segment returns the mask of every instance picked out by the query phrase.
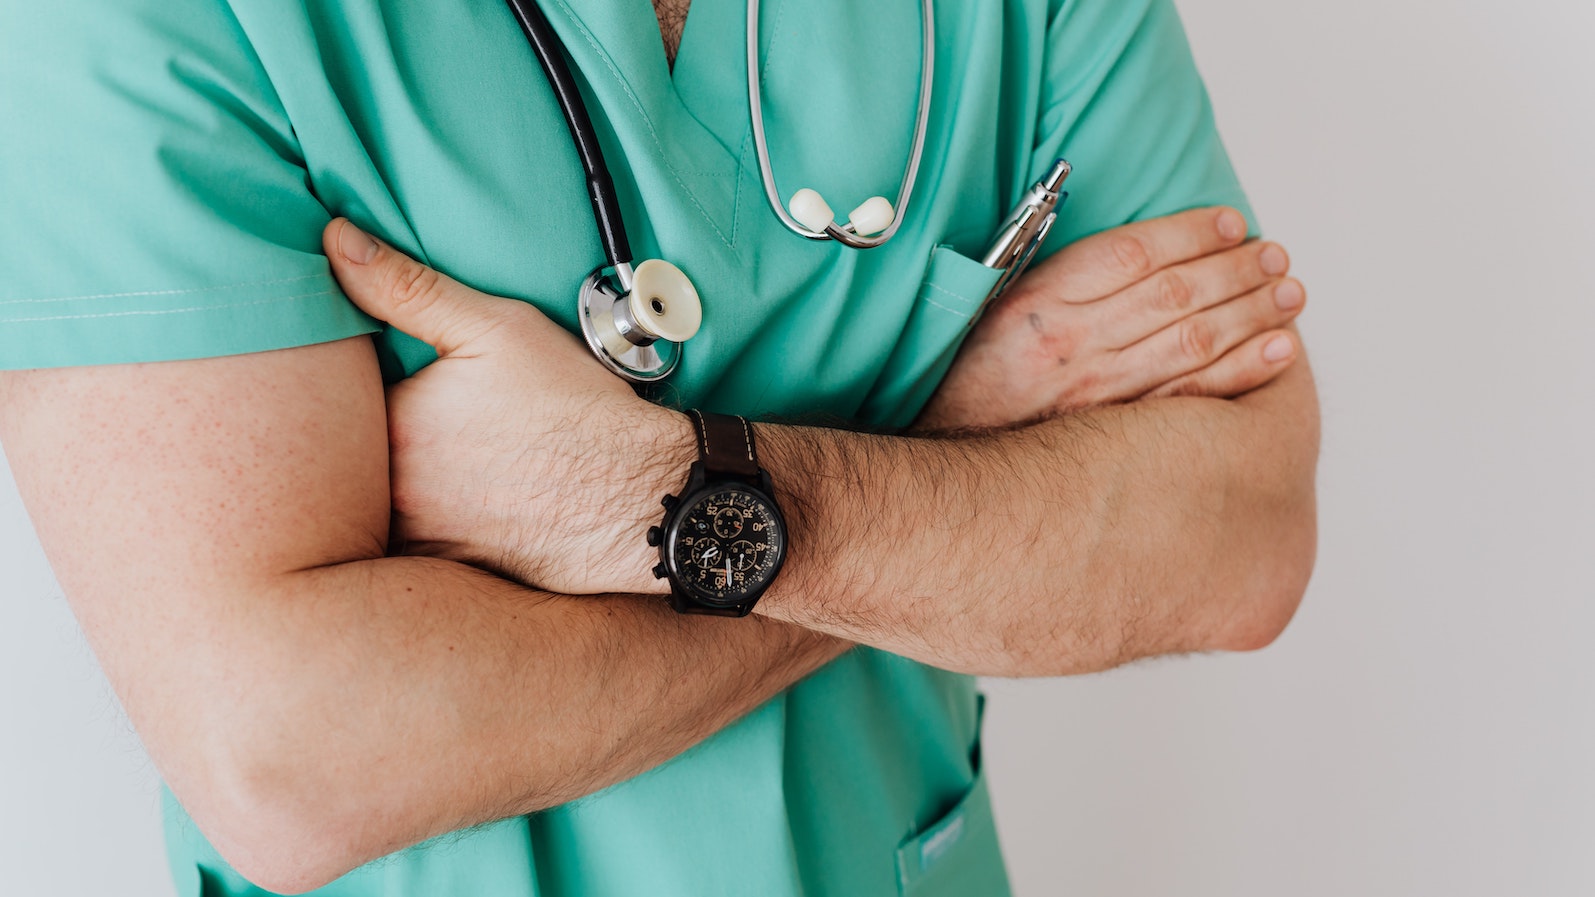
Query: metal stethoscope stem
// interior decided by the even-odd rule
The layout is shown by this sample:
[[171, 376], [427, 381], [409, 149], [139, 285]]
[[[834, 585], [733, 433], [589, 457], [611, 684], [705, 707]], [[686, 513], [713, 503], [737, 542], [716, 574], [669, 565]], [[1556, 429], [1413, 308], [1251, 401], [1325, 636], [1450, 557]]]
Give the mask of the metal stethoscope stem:
[[747, 80], [753, 136], [762, 181], [769, 204], [785, 227], [810, 240], [834, 240], [855, 249], [873, 248], [884, 244], [894, 236], [903, 221], [920, 167], [928, 124], [934, 77], [935, 34], [933, 0], [921, 0], [922, 51], [920, 89], [913, 141], [890, 224], [875, 236], [856, 234], [852, 224], [838, 225], [833, 221], [822, 230], [811, 228], [798, 221], [788, 210], [775, 181], [765, 130], [762, 97], [759, 28], [759, 0], [747, 0]]

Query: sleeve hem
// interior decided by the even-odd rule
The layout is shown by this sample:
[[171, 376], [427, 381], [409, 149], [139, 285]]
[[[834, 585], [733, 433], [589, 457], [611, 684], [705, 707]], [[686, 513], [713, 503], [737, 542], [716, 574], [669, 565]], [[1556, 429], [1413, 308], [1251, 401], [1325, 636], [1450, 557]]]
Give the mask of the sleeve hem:
[[[379, 332], [381, 326], [347, 301], [328, 276], [322, 275], [195, 290], [177, 290], [116, 294], [118, 308], [107, 308], [101, 300], [114, 297], [109, 294], [36, 301], [26, 300], [0, 303], [0, 370], [185, 360], [236, 355], [322, 343]], [[276, 288], [272, 294], [260, 295], [268, 285]], [[286, 283], [299, 288], [283, 293]], [[220, 297], [226, 302], [203, 302]]]

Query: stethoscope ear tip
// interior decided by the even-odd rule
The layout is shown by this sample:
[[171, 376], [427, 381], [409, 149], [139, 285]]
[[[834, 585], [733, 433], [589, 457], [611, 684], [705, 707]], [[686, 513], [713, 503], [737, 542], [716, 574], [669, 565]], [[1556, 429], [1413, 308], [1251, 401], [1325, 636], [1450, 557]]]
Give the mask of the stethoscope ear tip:
[[806, 228], [816, 233], [824, 233], [826, 229], [834, 223], [834, 211], [816, 190], [805, 187], [795, 192], [789, 202], [789, 210], [793, 218]]
[[[825, 235], [836, 223], [833, 209], [815, 189], [803, 188], [794, 193], [789, 203], [789, 211], [793, 219], [812, 232], [814, 236]], [[849, 215], [847, 232], [860, 237], [872, 237], [885, 231], [891, 226], [895, 218], [895, 211], [891, 202], [882, 196], [873, 196], [857, 207]]]
[[892, 204], [884, 196], [875, 196], [868, 199], [850, 213], [849, 224], [854, 233], [864, 237], [870, 237], [885, 231], [893, 222], [895, 214]]

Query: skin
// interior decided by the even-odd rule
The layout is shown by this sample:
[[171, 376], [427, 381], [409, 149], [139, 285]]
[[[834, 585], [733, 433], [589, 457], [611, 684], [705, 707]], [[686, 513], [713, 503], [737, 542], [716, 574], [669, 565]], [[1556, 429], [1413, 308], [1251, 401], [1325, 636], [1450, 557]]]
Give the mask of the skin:
[[[658, 521], [657, 495], [678, 488], [694, 452], [684, 416], [640, 402], [530, 306], [472, 292], [384, 248], [355, 265], [337, 247], [349, 228], [335, 221], [328, 251], [351, 297], [438, 345], [444, 358], [385, 397], [367, 339], [233, 358], [0, 375], [0, 439], [68, 599], [162, 774], [213, 843], [243, 875], [276, 892], [307, 891], [370, 859], [447, 831], [559, 804], [647, 770], [718, 730], [848, 648], [863, 641], [960, 670], [1025, 675], [1083, 671], [1162, 651], [1259, 647], [1288, 620], [1310, 568], [1316, 418], [1305, 364], [1262, 363], [1252, 336], [1277, 333], [1294, 312], [1244, 328], [1229, 353], [1164, 359], [1159, 390], [1211, 389], [1242, 397], [1161, 399], [1054, 414], [1040, 424], [899, 439], [761, 425], [761, 452], [793, 520], [794, 554], [777, 588], [748, 621], [678, 618], [659, 601], [584, 592], [658, 592], [640, 530]], [[1099, 300], [1136, 312], [1135, 286], [1178, 262], [1234, 250], [1213, 212], [1169, 225], [1192, 239], [1131, 232], [1147, 263], [1101, 276], [1123, 282]], [[1096, 277], [1079, 269], [1127, 254], [1108, 236], [1099, 250], [1037, 268], [1022, 294], [1039, 309], [1086, 293], [1039, 285]], [[973, 348], [959, 363], [925, 422], [950, 427], [992, 374]], [[587, 440], [601, 440], [609, 453], [657, 459], [622, 488], [594, 496]], [[915, 523], [933, 517], [954, 522], [999, 519], [1026, 535], [1022, 551]], [[972, 339], [1031, 345], [1030, 317], [997, 309]], [[553, 529], [530, 524], [575, 497], [592, 517]], [[1145, 326], [1149, 339], [1199, 312], [1172, 308]], [[1240, 296], [1283, 282], [1258, 269]], [[1129, 357], [1100, 352], [1096, 379]], [[1012, 586], [1012, 602], [979, 601], [996, 586]], [[486, 394], [530, 396], [525, 404], [494, 405]], [[881, 473], [848, 483], [846, 470]], [[1055, 413], [1062, 398], [1033, 397]], [[865, 506], [879, 529], [859, 526]]]
[[[1243, 244], [1244, 225], [1232, 210], [1201, 212], [1089, 241], [1036, 272], [1035, 284], [982, 323], [972, 348], [926, 413], [931, 422], [976, 427], [927, 440], [768, 424], [754, 427], [793, 532], [786, 569], [754, 612], [956, 671], [1019, 677], [1096, 671], [1143, 655], [1266, 644], [1293, 611], [1311, 565], [1316, 412], [1275, 420], [1296, 392], [1312, 393], [1304, 364], [1294, 380], [1262, 354], [1293, 313], [1274, 302], [1288, 261], [1277, 245]], [[396, 388], [391, 400], [400, 524], [408, 534], [455, 534], [444, 553], [562, 593], [664, 593], [640, 534], [661, 516], [651, 499], [677, 488], [696, 444], [685, 415], [638, 400], [573, 338], [523, 303], [486, 296], [424, 267], [339, 221], [326, 234], [327, 250], [344, 291], [365, 310], [437, 346], [443, 361]], [[1187, 398], [1075, 411], [1092, 388], [1112, 397], [1184, 389], [1190, 373], [1214, 365], [1232, 344], [1252, 377], [1274, 381], [1232, 402]], [[633, 456], [672, 459], [637, 472], [622, 490], [605, 449], [620, 432], [642, 440]], [[1086, 320], [1061, 367], [1031, 320]], [[1276, 479], [1249, 454], [1211, 450], [1217, 444], [1272, 443], [1303, 465], [1285, 465]], [[989, 389], [992, 378], [1012, 383], [1016, 398]], [[1095, 275], [1113, 264], [1129, 287]], [[985, 419], [958, 419], [958, 408], [978, 408]], [[1195, 255], [1182, 266], [1159, 263]]]
[[653, 4], [660, 27], [667, 64], [673, 66], [678, 48], [680, 44], [690, 5], [690, 0], [653, 0]]

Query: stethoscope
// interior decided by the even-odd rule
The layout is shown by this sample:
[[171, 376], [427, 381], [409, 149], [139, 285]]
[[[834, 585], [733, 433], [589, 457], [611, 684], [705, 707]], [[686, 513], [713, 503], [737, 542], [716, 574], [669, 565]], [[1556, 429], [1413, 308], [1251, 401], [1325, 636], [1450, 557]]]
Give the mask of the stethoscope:
[[[507, 0], [551, 87], [565, 119], [582, 166], [606, 263], [593, 271], [582, 283], [578, 299], [578, 316], [583, 336], [597, 359], [612, 372], [638, 385], [668, 378], [681, 362], [683, 344], [697, 333], [702, 323], [702, 302], [690, 278], [675, 265], [656, 258], [635, 265], [623, 223], [618, 197], [588, 111], [562, 53], [562, 45], [536, 0]], [[789, 230], [811, 240], [832, 240], [859, 250], [882, 246], [899, 231], [921, 163], [931, 101], [934, 55], [933, 0], [920, 0], [923, 43], [921, 80], [914, 136], [895, 207], [882, 196], [871, 197], [851, 212], [847, 225], [838, 225], [830, 207], [817, 191], [806, 187], [795, 192], [788, 207], [782, 204], [773, 171], [764, 127], [759, 65], [759, 0], [748, 0], [747, 62], [749, 98], [755, 147], [765, 193], [772, 210]]]

